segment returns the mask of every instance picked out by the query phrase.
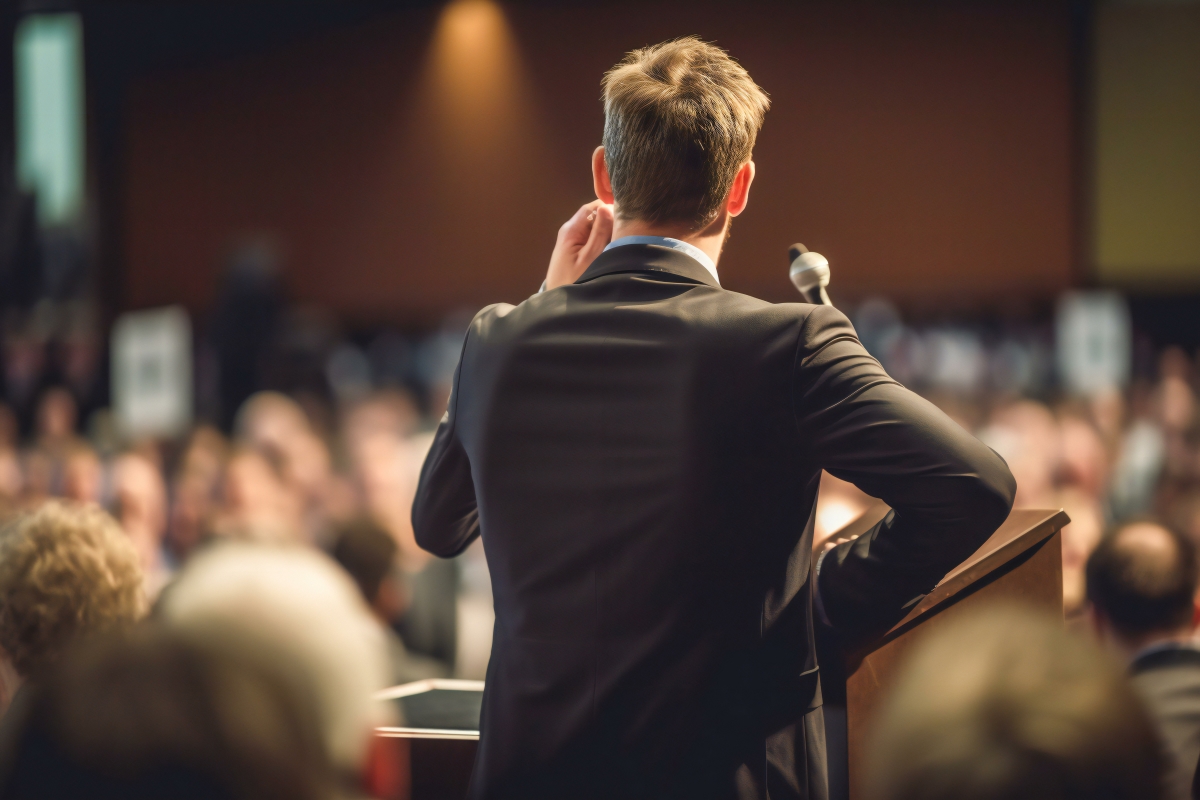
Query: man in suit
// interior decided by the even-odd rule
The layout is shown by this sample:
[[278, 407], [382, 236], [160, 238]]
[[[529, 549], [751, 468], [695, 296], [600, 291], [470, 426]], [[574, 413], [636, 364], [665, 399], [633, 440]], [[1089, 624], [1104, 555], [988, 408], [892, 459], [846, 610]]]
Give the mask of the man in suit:
[[1132, 680], [1157, 723], [1172, 766], [1167, 798], [1189, 798], [1200, 752], [1200, 652], [1193, 643], [1196, 621], [1197, 556], [1193, 543], [1155, 522], [1133, 522], [1118, 529], [1098, 546], [1087, 563], [1087, 592], [1092, 624], [1102, 642], [1129, 666]]
[[[814, 650], [814, 617], [829, 620], [847, 644], [885, 631], [906, 607], [983, 542], [1009, 513], [1015, 487], [1003, 461], [927, 402], [895, 383], [863, 348], [846, 318], [832, 308], [800, 304], [774, 305], [722, 289], [716, 268], [731, 219], [745, 209], [755, 169], [750, 153], [769, 101], [745, 70], [720, 49], [690, 37], [633, 52], [604, 77], [605, 135], [591, 162], [597, 198], [561, 228], [543, 291], [518, 306], [496, 305], [479, 312], [465, 339], [448, 409], [425, 464], [413, 512], [416, 541], [439, 556], [453, 556], [482, 534], [493, 583], [496, 621], [471, 798], [536, 798], [821, 798], [827, 794], [819, 675]], [[889, 502], [895, 511], [867, 534], [826, 554], [818, 571], [811, 558], [813, 511], [822, 468]]]

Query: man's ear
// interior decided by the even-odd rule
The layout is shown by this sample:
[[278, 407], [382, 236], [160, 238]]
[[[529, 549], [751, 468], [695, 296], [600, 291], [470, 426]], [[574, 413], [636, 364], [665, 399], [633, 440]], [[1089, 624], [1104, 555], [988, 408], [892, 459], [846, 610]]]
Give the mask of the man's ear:
[[614, 197], [605, 159], [605, 150], [603, 146], [599, 146], [594, 150], [592, 158], [592, 170], [596, 197], [604, 203], [610, 205], [614, 203]]
[[751, 160], [742, 165], [735, 177], [730, 193], [726, 202], [726, 210], [730, 217], [736, 217], [745, 210], [748, 200], [750, 187], [755, 175], [755, 163]]

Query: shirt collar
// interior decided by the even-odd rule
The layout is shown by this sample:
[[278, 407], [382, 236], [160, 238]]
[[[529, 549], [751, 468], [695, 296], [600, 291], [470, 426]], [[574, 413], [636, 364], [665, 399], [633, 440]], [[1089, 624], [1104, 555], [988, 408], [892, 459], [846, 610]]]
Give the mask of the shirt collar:
[[638, 235], [622, 237], [611, 242], [605, 247], [605, 251], [628, 245], [659, 245], [683, 253], [701, 264], [712, 276], [719, 287], [720, 283], [716, 267], [711, 258], [704, 251], [685, 241], [667, 237], [647, 235]]

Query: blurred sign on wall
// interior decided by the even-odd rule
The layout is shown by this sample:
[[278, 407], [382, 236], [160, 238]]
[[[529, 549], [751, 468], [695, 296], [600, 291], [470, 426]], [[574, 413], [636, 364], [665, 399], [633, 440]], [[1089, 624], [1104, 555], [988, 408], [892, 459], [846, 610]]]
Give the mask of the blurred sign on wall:
[[126, 313], [117, 319], [112, 332], [112, 395], [117, 420], [123, 435], [129, 438], [148, 436], [171, 437], [184, 433], [192, 421], [192, 349], [190, 320], [181, 306]]
[[1117, 292], [1103, 291], [1067, 292], [1060, 299], [1057, 311], [1056, 330], [1058, 373], [1065, 389], [1073, 393], [1086, 395], [1107, 389], [1120, 388], [1128, 384], [1131, 372], [1132, 338], [1129, 312], [1125, 299]]
[[36, 194], [40, 221], [46, 226], [77, 222], [83, 205], [84, 185], [84, 94], [82, 26], [78, 14], [33, 14], [22, 19], [15, 32], [14, 46], [17, 173], [23, 188]]
[[1095, 128], [1095, 208], [1093, 245], [1099, 280], [1108, 285], [1151, 288], [1200, 285], [1200, 3], [1106, 3], [1098, 5], [1096, 30], [1094, 86]]

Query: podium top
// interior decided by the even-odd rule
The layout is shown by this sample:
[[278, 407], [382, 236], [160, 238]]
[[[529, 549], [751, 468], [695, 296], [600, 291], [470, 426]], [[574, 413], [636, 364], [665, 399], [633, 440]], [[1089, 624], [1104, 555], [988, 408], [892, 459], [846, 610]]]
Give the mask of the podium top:
[[[1063, 510], [1017, 509], [1012, 511], [1007, 519], [977, 551], [948, 574], [910, 610], [908, 614], [888, 631], [884, 638], [891, 638], [942, 606], [983, 578], [1046, 540], [1071, 521]], [[879, 502], [831, 538], [854, 537], [866, 532], [884, 517], [891, 508]]]
[[484, 685], [482, 681], [443, 679], [429, 679], [390, 688], [377, 693], [374, 697], [376, 701], [393, 703], [395, 715], [401, 724], [376, 728], [376, 735], [392, 738], [421, 738], [477, 740], [479, 736], [481, 704]]

